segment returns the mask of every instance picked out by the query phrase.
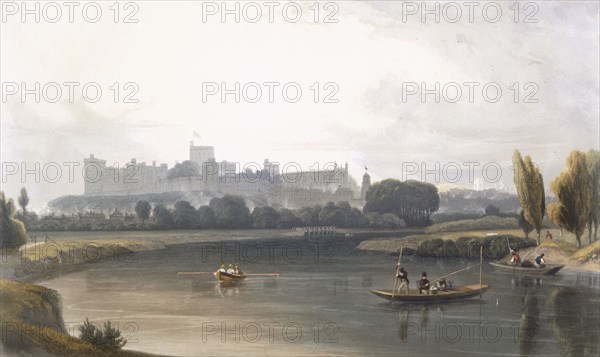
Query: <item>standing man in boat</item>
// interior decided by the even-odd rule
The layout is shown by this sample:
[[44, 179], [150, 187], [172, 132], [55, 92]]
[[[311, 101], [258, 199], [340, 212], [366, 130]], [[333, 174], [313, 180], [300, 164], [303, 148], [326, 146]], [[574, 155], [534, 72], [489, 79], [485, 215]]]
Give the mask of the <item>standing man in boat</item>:
[[419, 287], [419, 293], [429, 295], [430, 293], [430, 283], [428, 279], [427, 280], [427, 275], [425, 271], [424, 273], [423, 271], [422, 276], [418, 283]]
[[535, 267], [539, 268], [543, 266], [545, 262], [544, 258], [543, 260], [544, 254], [543, 252], [541, 255], [535, 258], [535, 264], [534, 262]]
[[401, 267], [397, 276], [397, 277], [400, 281], [399, 290], [401, 293], [404, 288], [406, 292], [407, 295], [409, 292], [409, 288], [408, 286], [409, 282], [408, 278], [408, 274], [403, 267]]
[[515, 251], [511, 249], [510, 251], [511, 257], [510, 264], [517, 266], [520, 265], [521, 261], [521, 259], [518, 253]]

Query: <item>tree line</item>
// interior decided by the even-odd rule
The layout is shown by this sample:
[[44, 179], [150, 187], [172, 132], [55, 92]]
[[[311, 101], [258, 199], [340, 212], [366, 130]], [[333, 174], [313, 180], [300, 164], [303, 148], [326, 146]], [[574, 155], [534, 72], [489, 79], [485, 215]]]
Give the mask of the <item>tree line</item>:
[[600, 222], [600, 152], [596, 150], [585, 152], [575, 150], [570, 153], [566, 160], [566, 168], [551, 183], [550, 188], [557, 201], [546, 205], [544, 183], [542, 175], [530, 156], [522, 157], [520, 151], [516, 150], [513, 157], [514, 181], [522, 208], [520, 220], [520, 224], [526, 234], [533, 230], [537, 232], [537, 240], [539, 245], [543, 219], [546, 214], [557, 227], [564, 229], [574, 234], [579, 247], [581, 247], [581, 238], [587, 227], [588, 233], [588, 245], [597, 240], [597, 233]]

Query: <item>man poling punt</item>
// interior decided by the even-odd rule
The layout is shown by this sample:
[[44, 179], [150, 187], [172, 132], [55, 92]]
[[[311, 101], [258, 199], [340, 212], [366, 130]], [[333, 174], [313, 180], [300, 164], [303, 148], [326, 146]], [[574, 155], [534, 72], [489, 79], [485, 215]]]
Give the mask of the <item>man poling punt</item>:
[[475, 265], [456, 271], [433, 280], [433, 281], [440, 282], [444, 289], [429, 289], [425, 295], [422, 288], [414, 290], [408, 289], [408, 292], [396, 291], [397, 281], [400, 270], [400, 263], [402, 255], [402, 247], [398, 261], [396, 275], [394, 282], [394, 286], [392, 290], [372, 290], [372, 293], [380, 297], [391, 301], [406, 302], [431, 303], [446, 302], [474, 297], [478, 295], [480, 296], [490, 288], [488, 285], [482, 284], [482, 267], [483, 251], [481, 246], [480, 251], [480, 279], [479, 284], [471, 284], [462, 286], [458, 286], [450, 288], [446, 288], [445, 278], [449, 276], [476, 266]]

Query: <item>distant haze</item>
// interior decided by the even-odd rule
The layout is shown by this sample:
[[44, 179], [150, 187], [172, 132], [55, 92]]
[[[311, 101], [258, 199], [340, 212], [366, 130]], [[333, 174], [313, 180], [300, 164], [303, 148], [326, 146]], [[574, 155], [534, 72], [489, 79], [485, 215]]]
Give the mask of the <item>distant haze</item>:
[[[103, 90], [101, 101], [92, 104], [81, 99], [81, 87], [75, 91], [75, 100], [70, 104], [66, 91], [58, 103], [36, 102], [28, 95], [24, 104], [18, 95], [4, 96], [0, 107], [2, 165], [10, 162], [45, 165], [53, 161], [63, 166], [63, 178], [54, 183], [28, 175], [24, 184], [19, 175], [9, 176], [1, 189], [15, 199], [21, 186], [29, 189], [32, 209], [43, 209], [48, 201], [62, 195], [84, 193], [80, 165], [75, 182], [68, 183], [65, 162], [80, 162], [92, 152], [96, 157], [123, 164], [133, 158], [141, 161], [173, 164], [188, 159], [188, 147], [194, 131], [201, 136], [195, 143], [214, 146], [217, 160], [261, 163], [266, 158], [282, 163], [296, 162], [306, 171], [333, 161], [347, 164], [359, 184], [366, 164], [374, 182], [388, 177], [403, 178], [403, 168], [423, 165], [430, 170], [455, 162], [464, 170], [462, 179], [456, 183], [440, 180], [439, 185], [474, 186], [465, 179], [466, 162], [480, 163], [474, 174], [481, 177], [481, 166], [496, 162], [503, 170], [499, 182], [480, 182], [480, 187], [497, 187], [513, 191], [510, 161], [516, 148], [539, 164], [547, 186], [564, 167], [566, 157], [572, 149], [586, 150], [599, 148], [599, 2], [538, 2], [537, 23], [523, 23], [523, 16], [531, 12], [523, 8], [517, 24], [507, 2], [501, 2], [504, 16], [496, 23], [483, 21], [479, 9], [472, 24], [464, 17], [458, 23], [421, 21], [417, 15], [406, 18], [401, 2], [353, 1], [338, 2], [337, 23], [313, 23], [312, 2], [302, 2], [303, 16], [298, 23], [286, 23], [279, 14], [271, 24], [266, 18], [257, 23], [222, 23], [216, 15], [203, 24], [201, 2], [138, 2], [137, 23], [113, 23], [109, 4], [103, 4], [103, 18], [97, 23], [61, 21], [57, 23], [21, 21], [18, 16], [1, 23], [1, 82], [27, 83], [70, 82], [98, 82]], [[303, 90], [302, 98], [294, 104], [282, 100], [280, 85], [273, 104], [268, 102], [265, 91], [260, 102], [221, 103], [218, 94], [202, 101], [202, 82], [232, 83], [297, 82]], [[467, 100], [467, 91], [458, 103], [435, 103], [431, 94], [423, 104], [418, 94], [403, 100], [403, 82], [427, 83], [428, 89], [449, 83], [479, 82], [473, 104]], [[490, 104], [481, 98], [482, 85], [493, 81], [503, 89], [501, 101]], [[123, 103], [126, 82], [136, 82], [138, 103]], [[322, 103], [330, 90], [323, 87], [327, 82], [337, 83], [339, 103]], [[529, 82], [537, 84], [536, 103], [523, 103], [530, 90], [522, 87]], [[113, 103], [112, 83], [120, 83], [119, 103]], [[312, 83], [320, 83], [319, 103], [313, 103]], [[513, 83], [520, 83], [518, 103], [513, 102]], [[331, 11], [321, 8], [321, 19]], [[424, 178], [434, 183], [434, 173]], [[420, 172], [407, 178], [420, 179]], [[121, 9], [121, 17], [130, 12]]]

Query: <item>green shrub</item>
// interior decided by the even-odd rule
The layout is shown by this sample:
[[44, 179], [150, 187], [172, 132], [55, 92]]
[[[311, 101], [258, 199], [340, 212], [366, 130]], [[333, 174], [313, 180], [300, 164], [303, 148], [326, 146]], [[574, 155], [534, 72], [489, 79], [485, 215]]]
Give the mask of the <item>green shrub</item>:
[[80, 339], [89, 343], [103, 350], [114, 351], [120, 350], [127, 342], [121, 335], [120, 331], [111, 326], [110, 321], [105, 321], [103, 331], [92, 324], [91, 324], [86, 317], [86, 321], [79, 327], [80, 335]]

